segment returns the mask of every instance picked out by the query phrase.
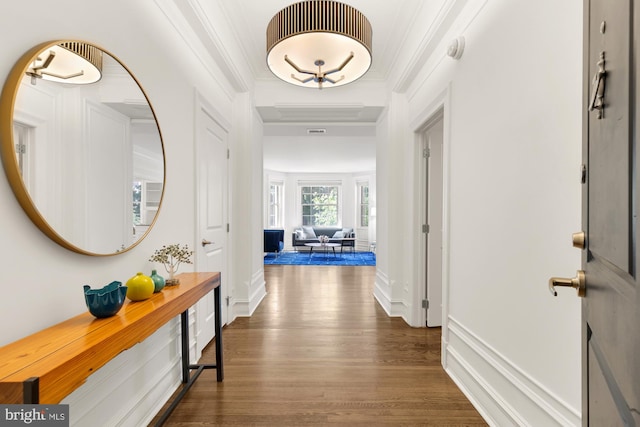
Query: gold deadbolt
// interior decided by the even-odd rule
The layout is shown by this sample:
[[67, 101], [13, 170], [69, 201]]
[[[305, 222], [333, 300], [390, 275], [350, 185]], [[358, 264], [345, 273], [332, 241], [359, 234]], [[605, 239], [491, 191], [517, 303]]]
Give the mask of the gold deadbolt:
[[586, 245], [586, 235], [584, 231], [579, 231], [581, 232], [573, 233], [572, 235], [572, 239], [573, 247], [581, 249], [585, 249]]
[[576, 277], [570, 278], [566, 278], [552, 277], [549, 281], [549, 289], [553, 296], [558, 296], [555, 288], [556, 286], [565, 287], [571, 287], [577, 290], [577, 295], [580, 297], [585, 297], [586, 293], [586, 281], [585, 272], [578, 269]]

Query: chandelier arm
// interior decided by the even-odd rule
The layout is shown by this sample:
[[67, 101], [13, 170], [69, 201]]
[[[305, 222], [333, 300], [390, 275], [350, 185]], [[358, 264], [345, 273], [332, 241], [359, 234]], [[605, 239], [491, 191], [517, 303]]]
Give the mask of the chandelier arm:
[[306, 83], [310, 81], [315, 79], [316, 77], [315, 75], [306, 79], [301, 79], [297, 77], [293, 74], [291, 74], [291, 78], [292, 78], [302, 83]]
[[334, 84], [344, 79], [345, 77], [343, 74], [340, 78], [336, 79], [335, 80], [325, 76], [324, 79], [324, 80], [329, 82], [333, 84]]
[[65, 80], [72, 78], [77, 77], [84, 75], [84, 70], [79, 70], [81, 71], [68, 75], [62, 75], [45, 71], [41, 71], [41, 74], [47, 75]]
[[285, 61], [294, 68], [297, 72], [305, 74], [308, 74], [316, 76], [318, 74], [316, 73], [311, 71], [305, 70], [300, 69], [294, 62], [289, 59], [287, 55], [285, 55], [284, 58]]
[[42, 69], [48, 68], [48, 67], [51, 63], [55, 57], [55, 52], [51, 51], [50, 50], [49, 55], [42, 65], [35, 67], [32, 68], [33, 71], [38, 71]]
[[324, 73], [325, 75], [328, 74], [334, 73], [342, 70], [354, 57], [354, 53], [352, 51], [350, 54], [344, 62], [338, 67]]

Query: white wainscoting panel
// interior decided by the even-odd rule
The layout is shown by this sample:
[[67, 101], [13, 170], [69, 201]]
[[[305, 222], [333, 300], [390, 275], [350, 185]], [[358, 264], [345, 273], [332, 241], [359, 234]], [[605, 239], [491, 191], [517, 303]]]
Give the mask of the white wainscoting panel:
[[559, 400], [551, 393], [464, 326], [449, 316], [448, 321], [448, 342], [445, 348], [446, 371], [489, 423], [496, 426], [543, 426], [547, 427], [558, 426], [581, 426], [581, 419], [578, 413]]
[[377, 269], [374, 287], [374, 296], [378, 302], [388, 315], [391, 315], [392, 311], [391, 302], [391, 288], [388, 277], [386, 274], [379, 269]]
[[[85, 383], [61, 402], [70, 405], [70, 425], [79, 427], [96, 425], [107, 426], [127, 426], [136, 427], [148, 424], [181, 383], [180, 322], [178, 317], [169, 322], [146, 340], [119, 355], [89, 377]], [[193, 337], [193, 316], [190, 314], [190, 352], [195, 353], [195, 341]]]

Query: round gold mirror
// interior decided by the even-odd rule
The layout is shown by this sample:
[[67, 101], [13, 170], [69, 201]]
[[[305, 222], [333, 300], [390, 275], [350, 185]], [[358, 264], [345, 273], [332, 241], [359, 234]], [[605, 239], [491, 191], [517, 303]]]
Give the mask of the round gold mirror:
[[127, 251], [139, 243], [151, 229], [161, 205], [164, 187], [165, 165], [163, 142], [152, 107], [136, 79], [120, 61], [106, 51], [85, 42], [71, 41], [53, 41], [34, 47], [18, 61], [7, 78], [0, 100], [0, 151], [6, 175], [18, 201], [31, 220], [50, 238], [67, 249], [88, 255], [107, 256]]

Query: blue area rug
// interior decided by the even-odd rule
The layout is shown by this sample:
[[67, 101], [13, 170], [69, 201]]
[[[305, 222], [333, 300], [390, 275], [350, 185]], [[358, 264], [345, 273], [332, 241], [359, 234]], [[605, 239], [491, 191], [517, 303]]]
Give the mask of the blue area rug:
[[309, 252], [284, 252], [277, 256], [273, 253], [268, 253], [264, 258], [264, 265], [316, 265], [339, 266], [376, 266], [376, 260], [375, 254], [371, 252], [345, 252], [341, 254], [337, 251], [335, 255], [331, 252], [326, 254], [321, 252], [313, 252], [310, 256]]

